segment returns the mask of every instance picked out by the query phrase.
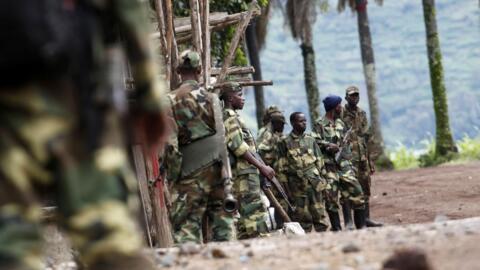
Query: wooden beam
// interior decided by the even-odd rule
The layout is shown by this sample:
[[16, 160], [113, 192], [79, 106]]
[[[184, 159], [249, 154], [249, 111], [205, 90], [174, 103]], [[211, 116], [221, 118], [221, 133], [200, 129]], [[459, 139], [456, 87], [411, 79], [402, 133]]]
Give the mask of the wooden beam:
[[249, 10], [240, 23], [237, 28], [234, 36], [231, 41], [227, 56], [225, 57], [220, 74], [217, 79], [217, 82], [220, 83], [225, 80], [227, 74], [227, 70], [230, 66], [233, 61], [234, 55], [242, 36], [243, 36], [246, 29], [253, 15], [254, 11], [258, 9], [257, 1], [253, 0], [250, 4]]
[[165, 66], [166, 80], [170, 81], [171, 70], [170, 69], [170, 59], [169, 55], [170, 55], [168, 48], [167, 41], [166, 36], [167, 38], [167, 32], [164, 19], [165, 19], [165, 14], [162, 0], [156, 0], [154, 1], [155, 7], [155, 13], [157, 21], [158, 28], [159, 30], [160, 46], [162, 54], [164, 57]]
[[[244, 67], [239, 67], [235, 66], [233, 67], [229, 67], [227, 70], [227, 74], [230, 75], [240, 75], [251, 74], [255, 72], [255, 71], [254, 67], [250, 66]], [[217, 76], [220, 74], [221, 68], [212, 68], [211, 71], [211, 75], [213, 76]]]
[[189, 0], [190, 6], [191, 17], [192, 41], [192, 49], [200, 54], [201, 54], [202, 50], [202, 42], [201, 38], [202, 34], [200, 22], [199, 9], [199, 5], [198, 0]]
[[[264, 81], [240, 80], [233, 80], [234, 83], [235, 82], [239, 83], [241, 87], [250, 86], [257, 86], [255, 85], [269, 86], [273, 85], [273, 81], [270, 80]], [[223, 87], [225, 85], [232, 81], [228, 81], [230, 82], [224, 82], [215, 84], [213, 87], [215, 89], [219, 89]]]

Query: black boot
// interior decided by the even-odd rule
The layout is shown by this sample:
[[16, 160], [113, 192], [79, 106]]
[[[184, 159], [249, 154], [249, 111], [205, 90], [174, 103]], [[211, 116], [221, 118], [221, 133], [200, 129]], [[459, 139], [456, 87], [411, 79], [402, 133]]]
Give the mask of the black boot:
[[331, 211], [327, 211], [331, 225], [331, 231], [341, 231], [342, 229], [339, 214], [338, 212]]
[[365, 218], [366, 216], [365, 222], [367, 227], [379, 227], [383, 226], [383, 224], [378, 222], [376, 222], [370, 219], [370, 209], [368, 200], [365, 204]]
[[344, 221], [345, 229], [348, 230], [354, 230], [354, 226], [352, 221], [351, 210], [351, 205], [350, 201], [347, 200], [342, 203], [342, 210]]
[[354, 220], [355, 226], [358, 230], [359, 229], [365, 228], [366, 224], [365, 223], [365, 209], [354, 209]]

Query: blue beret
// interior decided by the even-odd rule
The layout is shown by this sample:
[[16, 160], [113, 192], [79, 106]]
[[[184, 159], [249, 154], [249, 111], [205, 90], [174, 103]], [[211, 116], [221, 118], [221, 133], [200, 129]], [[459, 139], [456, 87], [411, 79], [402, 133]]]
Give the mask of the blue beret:
[[333, 109], [339, 104], [341, 103], [342, 99], [342, 98], [336, 95], [331, 95], [331, 94], [329, 95], [323, 99], [323, 102], [326, 113], [327, 112]]

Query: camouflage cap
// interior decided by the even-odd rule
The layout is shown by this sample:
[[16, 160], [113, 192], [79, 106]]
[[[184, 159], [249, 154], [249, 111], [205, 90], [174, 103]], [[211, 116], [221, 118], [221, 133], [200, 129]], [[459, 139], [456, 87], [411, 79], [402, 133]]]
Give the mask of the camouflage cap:
[[226, 82], [220, 85], [222, 86], [220, 87], [221, 91], [221, 97], [226, 94], [230, 93], [234, 93], [242, 91], [242, 86], [237, 82]]
[[275, 113], [279, 113], [282, 114], [282, 112], [276, 105], [272, 105], [268, 107], [265, 112], [266, 115], [271, 115]]
[[196, 52], [189, 49], [182, 52], [179, 57], [179, 63], [177, 68], [182, 69], [197, 69], [201, 67], [201, 59], [199, 53]]
[[283, 114], [283, 113], [277, 111], [277, 112], [272, 113], [270, 116], [270, 120], [273, 121], [280, 121], [284, 123], [286, 123], [286, 120]]
[[356, 94], [354, 93], [358, 94], [359, 93], [359, 89], [355, 86], [350, 86], [348, 87], [347, 87], [345, 91], [346, 91], [346, 95], [349, 96], [347, 95]]

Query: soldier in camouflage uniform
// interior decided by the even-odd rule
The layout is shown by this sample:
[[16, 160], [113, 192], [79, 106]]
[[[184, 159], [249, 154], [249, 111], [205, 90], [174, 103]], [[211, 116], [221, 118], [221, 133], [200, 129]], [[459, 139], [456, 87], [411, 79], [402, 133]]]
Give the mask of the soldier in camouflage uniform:
[[291, 113], [290, 122], [293, 128], [292, 132], [278, 144], [278, 158], [277, 171], [279, 175], [278, 179], [284, 184], [289, 195], [296, 208], [295, 212], [292, 215], [292, 221], [296, 221], [300, 223], [303, 229], [308, 232], [312, 230], [312, 224], [315, 231], [320, 232], [325, 231], [328, 227], [326, 219], [324, 193], [328, 186], [327, 182], [322, 176], [323, 165], [323, 160], [320, 149], [316, 143], [315, 138], [305, 132], [306, 126], [306, 119], [304, 114], [299, 112]]
[[[276, 112], [269, 112], [269, 116], [270, 122], [263, 128], [265, 128], [261, 136], [258, 137], [257, 141], [258, 149], [258, 153], [265, 163], [270, 166], [273, 167], [278, 158], [277, 157], [277, 144], [285, 137], [283, 133], [285, 122], [285, 118], [283, 114], [275, 107]], [[277, 189], [272, 189], [272, 192], [284, 209], [287, 209], [288, 205]], [[275, 211], [275, 221], [278, 228], [282, 226], [283, 222], [283, 218], [279, 215], [278, 211]], [[269, 109], [273, 107], [272, 105]]]
[[263, 126], [258, 130], [257, 137], [257, 142], [258, 146], [264, 139], [265, 134], [266, 135], [268, 136], [269, 131], [271, 133], [272, 126], [271, 119], [271, 115], [274, 114], [279, 114], [283, 115], [282, 111], [275, 105], [270, 105], [265, 111], [262, 121], [263, 122]]
[[244, 100], [241, 86], [237, 83], [231, 82], [222, 89], [222, 98], [224, 102], [224, 110], [223, 115], [226, 132], [227, 147], [229, 151], [231, 159], [232, 174], [234, 181], [234, 193], [239, 202], [239, 211], [240, 217], [237, 224], [238, 238], [243, 239], [255, 237], [269, 232], [266, 222], [268, 216], [267, 211], [261, 199], [261, 190], [259, 172], [263, 174], [266, 178], [271, 179], [275, 174], [272, 168], [259, 162], [252, 154], [257, 151], [254, 138], [251, 132], [247, 127], [236, 111], [243, 109], [244, 104]]
[[223, 206], [223, 199], [224, 183], [221, 176], [221, 163], [218, 154], [218, 146], [223, 140], [218, 141], [215, 123], [213, 104], [218, 97], [204, 89], [197, 81], [201, 70], [200, 55], [196, 52], [187, 50], [181, 53], [179, 65], [177, 69], [181, 76], [183, 81], [179, 88], [168, 94], [171, 105], [171, 115], [174, 126], [174, 135], [170, 140], [166, 160], [169, 179], [177, 195], [171, 209], [171, 221], [174, 233], [174, 241], [178, 243], [191, 242], [201, 243], [203, 238], [202, 233], [202, 218], [206, 215], [209, 221], [209, 227], [213, 241], [223, 241], [236, 240], [233, 215], [224, 211]]
[[[344, 212], [344, 218], [345, 224], [348, 228], [351, 222], [350, 215], [350, 204], [354, 209], [354, 220], [356, 228], [363, 228], [365, 225], [364, 197], [362, 189], [354, 174], [349, 155], [349, 145], [341, 145], [344, 140], [346, 132], [345, 125], [339, 117], [341, 112], [341, 98], [334, 95], [329, 95], [323, 101], [326, 112], [326, 115], [316, 121], [314, 127], [316, 140], [325, 156], [325, 165], [327, 172], [327, 178], [331, 185], [330, 195], [327, 198], [327, 206], [331, 222], [336, 224], [338, 221], [338, 190], [342, 199], [342, 209]], [[335, 161], [335, 154], [340, 151], [340, 147], [344, 147], [339, 164]]]
[[[105, 29], [115, 29], [113, 24], [106, 24], [105, 17], [112, 18], [108, 22], [122, 26], [127, 52], [133, 72], [136, 85], [136, 102], [131, 109], [135, 110], [133, 127], [149, 146], [160, 143], [165, 133], [166, 123], [162, 98], [163, 90], [160, 84], [153, 78], [156, 73], [150, 54], [146, 14], [138, 1], [109, 1], [109, 6], [97, 2], [72, 1], [68, 4], [62, 2], [71, 14], [67, 21], [78, 23], [66, 30], [71, 33], [91, 30], [90, 34], [75, 37], [83, 39], [73, 47], [68, 47], [72, 55], [70, 66], [59, 73], [46, 75], [36, 66], [37, 73], [23, 79], [20, 74], [11, 74], [19, 80], [6, 82], [3, 77], [0, 86], [0, 269], [42, 269], [42, 244], [40, 194], [50, 191], [58, 211], [59, 223], [67, 233], [83, 264], [90, 269], [154, 269], [152, 263], [140, 253], [144, 241], [129, 210], [138, 208], [135, 179], [129, 167], [128, 156], [125, 151], [122, 115], [114, 103], [112, 88], [107, 76], [109, 67], [106, 63], [113, 49], [120, 48], [117, 39], [105, 38]], [[17, 39], [7, 39], [1, 42], [16, 46], [22, 46]], [[82, 23], [86, 15], [90, 19], [88, 28]]]
[[345, 124], [347, 129], [352, 128], [351, 142], [350, 144], [352, 151], [352, 163], [358, 180], [362, 187], [364, 193], [365, 199], [366, 227], [374, 227], [381, 226], [383, 224], [370, 220], [370, 213], [369, 204], [371, 181], [370, 175], [375, 172], [375, 168], [373, 160], [371, 160], [368, 146], [370, 135], [366, 112], [357, 106], [359, 101], [359, 89], [355, 86], [351, 86], [346, 89], [346, 93], [345, 100], [348, 102], [344, 106], [341, 119]]

